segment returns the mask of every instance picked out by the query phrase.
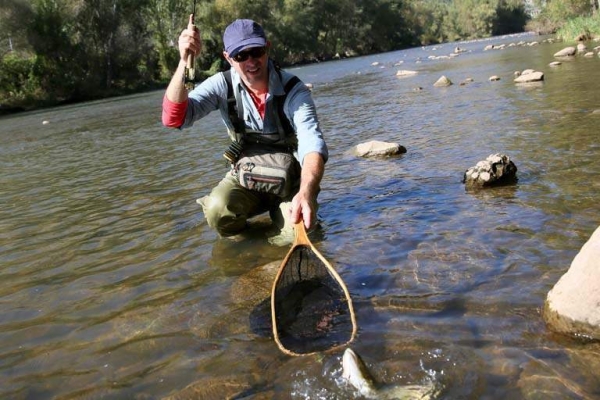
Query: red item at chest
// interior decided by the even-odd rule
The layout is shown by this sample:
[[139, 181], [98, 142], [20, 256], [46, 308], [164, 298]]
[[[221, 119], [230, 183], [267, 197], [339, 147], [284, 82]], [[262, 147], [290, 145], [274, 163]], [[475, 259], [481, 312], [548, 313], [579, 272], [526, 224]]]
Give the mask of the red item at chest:
[[263, 119], [264, 120], [266, 105], [266, 101], [267, 93], [255, 95], [252, 91], [249, 91], [251, 97], [262, 120]]

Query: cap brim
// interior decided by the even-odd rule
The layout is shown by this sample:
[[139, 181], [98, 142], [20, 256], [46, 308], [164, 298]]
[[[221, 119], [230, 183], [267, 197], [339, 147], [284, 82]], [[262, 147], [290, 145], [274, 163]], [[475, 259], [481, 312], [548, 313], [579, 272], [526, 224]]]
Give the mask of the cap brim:
[[266, 39], [258, 37], [259, 38], [253, 38], [246, 39], [238, 43], [236, 47], [232, 50], [228, 52], [230, 57], [234, 57], [241, 51], [248, 48], [257, 47], [262, 47], [266, 46]]

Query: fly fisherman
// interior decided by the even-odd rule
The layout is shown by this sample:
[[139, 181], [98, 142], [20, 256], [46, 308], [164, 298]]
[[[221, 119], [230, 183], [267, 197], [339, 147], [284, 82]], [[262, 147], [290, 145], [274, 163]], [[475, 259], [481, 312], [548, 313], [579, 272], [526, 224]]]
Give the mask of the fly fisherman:
[[297, 77], [278, 68], [268, 56], [270, 46], [262, 27], [252, 20], [238, 19], [227, 27], [223, 36], [224, 48], [223, 55], [232, 67], [230, 71], [218, 73], [207, 79], [188, 93], [185, 85], [188, 54], [198, 57], [202, 47], [199, 31], [193, 24], [193, 16], [190, 16], [190, 24], [179, 36], [180, 62], [164, 95], [162, 121], [165, 126], [181, 129], [191, 127], [193, 123], [213, 111], [219, 110], [233, 144], [223, 154], [231, 164], [230, 170], [209, 195], [197, 200], [202, 207], [208, 224], [224, 237], [235, 235], [244, 230], [248, 218], [268, 211], [273, 222], [285, 235], [293, 232], [293, 224], [302, 221], [308, 230], [316, 224], [317, 198], [328, 152], [320, 127], [315, 106], [309, 90]]

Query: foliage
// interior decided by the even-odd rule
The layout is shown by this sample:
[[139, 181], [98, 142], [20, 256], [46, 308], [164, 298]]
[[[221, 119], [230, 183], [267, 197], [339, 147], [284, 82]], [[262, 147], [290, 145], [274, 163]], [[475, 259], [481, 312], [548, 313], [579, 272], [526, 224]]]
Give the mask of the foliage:
[[496, 17], [492, 33], [492, 35], [499, 35], [521, 31], [528, 21], [529, 17], [525, 4], [519, 0], [502, 0], [498, 2], [496, 10]]
[[532, 22], [527, 25], [527, 29], [536, 31], [540, 33], [553, 33], [560, 29], [567, 21], [582, 16], [590, 16], [597, 8], [596, 0], [554, 0], [550, 1], [544, 0], [536, 0], [537, 5], [541, 10], [540, 14]]
[[9, 54], [0, 60], [0, 93], [7, 95], [11, 99], [13, 104], [23, 103], [32, 100], [31, 97], [33, 93], [39, 85], [32, 77], [32, 73], [35, 62], [33, 59], [27, 59], [19, 57], [14, 54]]
[[408, 4], [404, 17], [406, 21], [412, 21], [410, 29], [421, 44], [428, 44], [486, 37], [503, 34], [521, 32], [526, 22], [528, 17], [525, 11], [525, 4], [520, 0], [457, 0], [450, 2], [435, 0], [412, 0]]
[[0, 58], [14, 48], [29, 48], [26, 38], [26, 26], [31, 23], [33, 16], [33, 12], [28, 1], [24, 0], [0, 0]]
[[178, 63], [179, 53], [176, 47], [176, 39], [182, 27], [186, 22], [183, 17], [187, 13], [191, 13], [190, 1], [178, 0], [155, 0], [153, 1], [146, 1], [143, 7], [144, 14], [146, 15], [145, 21], [152, 44], [152, 50], [157, 58], [159, 79], [167, 80], [172, 72], [172, 67]]
[[496, 6], [495, 2], [491, 1], [463, 0], [455, 0], [450, 10], [449, 18], [459, 38], [473, 39], [484, 36], [490, 36], [492, 32], [493, 24], [496, 14], [495, 10]]
[[574, 40], [581, 35], [585, 35], [587, 37], [591, 37], [595, 35], [600, 37], [600, 17], [596, 15], [597, 16], [582, 17], [578, 17], [567, 21], [557, 32], [557, 37], [558, 37], [564, 40]]
[[39, 84], [39, 89], [44, 95], [43, 101], [48, 101], [50, 96], [59, 101], [66, 100], [77, 84], [79, 74], [73, 68], [80, 57], [80, 52], [72, 41], [74, 27], [71, 17], [62, 4], [53, 0], [38, 0], [33, 2], [33, 18], [27, 29], [27, 38], [35, 56], [31, 76]]
[[[0, 103], [24, 106], [77, 101], [124, 93], [167, 82], [179, 61], [177, 43], [180, 32], [187, 24], [194, 0], [0, 0]], [[204, 48], [197, 61], [198, 78], [202, 79], [227, 66], [222, 56], [222, 31], [235, 18], [252, 18], [263, 24], [271, 43], [271, 56], [284, 65], [395, 50], [412, 46], [522, 31], [527, 18], [522, 0], [206, 0], [197, 0], [195, 22], [201, 33]], [[572, 4], [582, 0], [567, 0]]]

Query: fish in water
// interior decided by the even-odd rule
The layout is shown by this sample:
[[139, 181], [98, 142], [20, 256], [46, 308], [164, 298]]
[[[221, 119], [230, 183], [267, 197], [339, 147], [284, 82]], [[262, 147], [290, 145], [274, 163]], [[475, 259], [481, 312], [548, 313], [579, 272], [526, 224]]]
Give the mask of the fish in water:
[[374, 382], [361, 358], [352, 349], [347, 348], [344, 353], [342, 359], [342, 377], [352, 386], [365, 398], [386, 400], [397, 399], [407, 400], [412, 399], [431, 399], [435, 394], [434, 384], [424, 385], [394, 386], [377, 389]]

